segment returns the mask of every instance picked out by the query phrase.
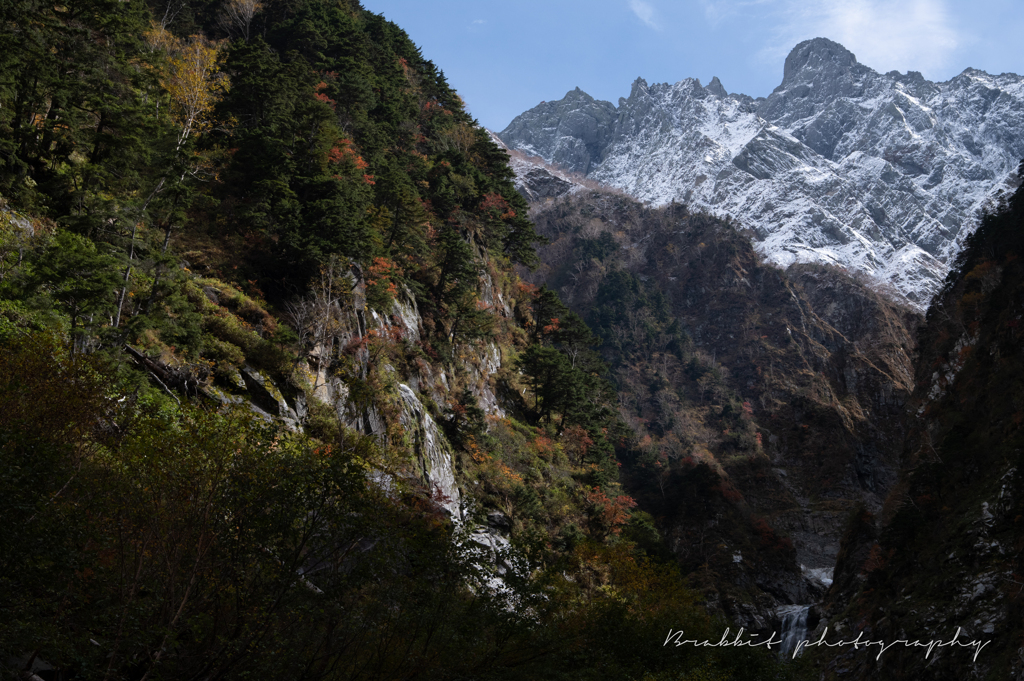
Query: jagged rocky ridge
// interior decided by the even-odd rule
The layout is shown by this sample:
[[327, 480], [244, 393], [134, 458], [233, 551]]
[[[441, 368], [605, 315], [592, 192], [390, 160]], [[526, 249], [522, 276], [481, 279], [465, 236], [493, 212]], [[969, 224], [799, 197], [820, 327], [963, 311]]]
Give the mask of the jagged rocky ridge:
[[543, 103], [517, 117], [499, 136], [509, 146], [623, 190], [654, 206], [676, 201], [738, 219], [752, 231], [759, 252], [782, 267], [797, 262], [823, 262], [866, 272], [889, 284], [923, 311], [967, 235], [973, 230], [979, 210], [1016, 181], [1013, 172], [1024, 153], [1024, 79], [1014, 74], [991, 75], [971, 68], [945, 83], [932, 83], [917, 72], [880, 74], [857, 62], [853, 54], [835, 42], [820, 38], [798, 44], [786, 59], [782, 84], [766, 99], [728, 93], [716, 77], [707, 87], [691, 77], [674, 84], [649, 84], [640, 77], [617, 105], [594, 99], [577, 88], [558, 101]]

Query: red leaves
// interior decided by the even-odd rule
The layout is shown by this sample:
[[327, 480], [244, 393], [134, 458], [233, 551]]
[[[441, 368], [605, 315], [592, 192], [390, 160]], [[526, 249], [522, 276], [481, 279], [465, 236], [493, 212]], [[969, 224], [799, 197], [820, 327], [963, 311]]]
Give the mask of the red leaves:
[[328, 87], [326, 82], [321, 81], [315, 88], [315, 93], [314, 95], [316, 99], [329, 105], [332, 110], [336, 110], [336, 101], [332, 99], [322, 92]]
[[345, 160], [356, 156], [355, 152], [351, 149], [351, 141], [347, 139], [340, 139], [335, 142], [335, 144], [328, 153], [328, 162], [336, 164], [343, 162]]
[[[362, 171], [369, 168], [369, 164], [359, 155], [353, 150], [351, 140], [345, 139], [338, 139], [328, 152], [327, 157], [328, 164], [338, 165], [350, 163], [356, 172]], [[375, 176], [371, 174], [361, 173], [363, 182], [371, 185], [375, 184]], [[335, 179], [341, 180], [343, 176], [335, 174]]]
[[480, 206], [480, 210], [490, 217], [502, 220], [506, 220], [516, 217], [516, 213], [502, 196], [496, 193], [490, 193], [485, 195], [483, 200]]
[[774, 550], [791, 551], [793, 548], [792, 540], [787, 537], [780, 537], [764, 518], [754, 515], [751, 519], [752, 526], [760, 541], [761, 549]]
[[516, 284], [516, 299], [531, 300], [535, 298], [539, 290], [537, 286], [521, 280]]
[[631, 516], [629, 510], [637, 506], [636, 502], [632, 497], [625, 495], [620, 495], [611, 500], [599, 487], [594, 487], [592, 491], [585, 492], [586, 497], [593, 506], [593, 511], [598, 522], [612, 534], [619, 535], [623, 526], [628, 522]]
[[582, 426], [574, 425], [565, 430], [564, 437], [566, 451], [570, 458], [581, 466], [594, 442], [589, 433]]
[[724, 480], [717, 485], [713, 489], [719, 492], [726, 501], [733, 504], [740, 502], [743, 498], [741, 492], [734, 487], [728, 480]]
[[398, 293], [398, 289], [395, 279], [402, 274], [401, 269], [390, 259], [382, 257], [375, 257], [369, 267], [366, 279], [367, 295], [368, 302], [380, 309], [387, 309]]
[[555, 451], [555, 443], [549, 438], [543, 435], [538, 435], [533, 442], [533, 445], [537, 452], [538, 456], [550, 461]]

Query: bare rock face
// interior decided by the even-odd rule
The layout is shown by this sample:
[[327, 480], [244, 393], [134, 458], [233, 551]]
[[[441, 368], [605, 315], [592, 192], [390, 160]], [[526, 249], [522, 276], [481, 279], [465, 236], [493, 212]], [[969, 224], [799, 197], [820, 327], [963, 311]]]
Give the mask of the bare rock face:
[[573, 190], [573, 183], [559, 177], [546, 169], [539, 167], [528, 169], [521, 177], [517, 177], [517, 189], [527, 200], [532, 202], [552, 198], [556, 198]]
[[773, 263], [819, 262], [864, 272], [886, 283], [922, 311], [926, 307], [967, 235], [974, 230], [978, 213], [1018, 182], [1013, 172], [1024, 155], [1024, 78], [1013, 74], [992, 75], [970, 68], [946, 83], [929, 82], [918, 72], [880, 74], [857, 62], [853, 54], [835, 42], [819, 38], [798, 44], [786, 59], [783, 81], [769, 97], [755, 100], [745, 95], [728, 93], [717, 78], [704, 88], [696, 78], [654, 85], [639, 78], [618, 105], [593, 99], [577, 89], [558, 102], [546, 102], [518, 116], [499, 136], [507, 145], [619, 189], [656, 206], [678, 201], [720, 216], [734, 216], [755, 233], [756, 248]]
[[517, 140], [516, 148], [533, 155], [542, 156], [545, 160], [585, 174], [601, 160], [601, 154], [609, 142], [616, 115], [615, 107], [611, 103], [595, 100], [577, 87], [558, 102], [543, 102], [533, 109], [515, 119], [501, 135], [503, 140], [507, 137]]
[[578, 192], [584, 188], [580, 183], [581, 176], [545, 162], [538, 157], [529, 155], [521, 150], [511, 151], [495, 133], [490, 132], [491, 140], [510, 155], [510, 166], [515, 174], [515, 188], [528, 203], [537, 203], [550, 201], [559, 197]]

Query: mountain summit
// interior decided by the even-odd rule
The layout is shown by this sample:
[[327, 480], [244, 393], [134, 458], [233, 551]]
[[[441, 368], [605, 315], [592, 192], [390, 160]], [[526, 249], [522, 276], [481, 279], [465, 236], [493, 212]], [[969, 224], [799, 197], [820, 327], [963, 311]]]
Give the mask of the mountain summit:
[[785, 61], [783, 82], [779, 89], [784, 88], [799, 80], [802, 74], [809, 73], [814, 76], [825, 75], [837, 80], [841, 76], [854, 70], [858, 67], [862, 70], [869, 70], [857, 61], [855, 55], [840, 44], [824, 38], [816, 38], [799, 43], [790, 53]]
[[559, 101], [546, 102], [516, 117], [498, 136], [509, 146], [623, 190], [654, 206], [680, 201], [721, 216], [732, 216], [752, 230], [759, 252], [783, 267], [796, 262], [825, 262], [864, 272], [891, 286], [919, 309], [926, 307], [967, 235], [973, 231], [978, 214], [1019, 181], [1014, 172], [1024, 153], [1024, 78], [1014, 74], [992, 75], [970, 68], [947, 82], [933, 83], [917, 72], [881, 74], [858, 62], [852, 52], [834, 41], [818, 38], [798, 44], [786, 58], [782, 83], [766, 99], [728, 93], [717, 77], [705, 88], [697, 78], [653, 85], [639, 77], [617, 105], [593, 99], [577, 89]]

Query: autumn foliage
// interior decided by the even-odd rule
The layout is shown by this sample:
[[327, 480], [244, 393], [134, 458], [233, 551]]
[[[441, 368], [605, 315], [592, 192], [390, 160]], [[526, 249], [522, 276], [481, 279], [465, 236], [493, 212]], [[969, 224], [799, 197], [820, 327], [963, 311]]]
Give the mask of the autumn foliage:
[[162, 27], [154, 25], [147, 37], [152, 48], [167, 53], [167, 63], [160, 75], [161, 83], [170, 96], [172, 116], [179, 127], [178, 148], [182, 146], [192, 134], [202, 134], [212, 127], [213, 121], [210, 115], [216, 103], [229, 86], [229, 80], [219, 71], [219, 47], [202, 36], [194, 35], [187, 39], [178, 38]]
[[366, 279], [367, 301], [376, 309], [384, 311], [389, 310], [391, 303], [398, 294], [397, 282], [402, 272], [396, 264], [386, 257], [375, 257], [368, 268]]
[[592, 515], [594, 523], [602, 534], [609, 534], [617, 535], [622, 532], [622, 527], [630, 520], [630, 510], [636, 506], [636, 501], [627, 495], [619, 495], [610, 499], [605, 492], [597, 487], [585, 492], [586, 499], [592, 506]]

